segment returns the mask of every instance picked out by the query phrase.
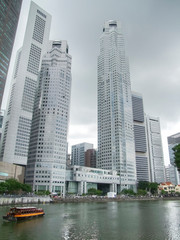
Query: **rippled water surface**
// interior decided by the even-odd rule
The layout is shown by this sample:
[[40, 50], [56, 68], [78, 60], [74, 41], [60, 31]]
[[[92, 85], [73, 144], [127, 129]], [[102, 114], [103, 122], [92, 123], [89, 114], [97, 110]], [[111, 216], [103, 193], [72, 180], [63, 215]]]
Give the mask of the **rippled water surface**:
[[[28, 220], [21, 222], [5, 223], [0, 217], [0, 240], [57, 240], [61, 239], [84, 240], [124, 240], [128, 239], [133, 240], [142, 239], [163, 240], [167, 239], [174, 240], [180, 240], [180, 201], [135, 201], [131, 202], [119, 202], [97, 203], [75, 203], [59, 204], [37, 205], [44, 208], [46, 214], [44, 217]], [[9, 209], [9, 207], [0, 207], [0, 216], [4, 215]]]

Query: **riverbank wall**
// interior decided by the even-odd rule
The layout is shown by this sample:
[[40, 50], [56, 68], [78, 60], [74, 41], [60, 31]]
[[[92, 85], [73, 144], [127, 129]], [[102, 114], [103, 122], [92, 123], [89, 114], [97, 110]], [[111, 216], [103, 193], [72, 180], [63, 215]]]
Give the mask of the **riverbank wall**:
[[100, 197], [84, 197], [78, 196], [80, 197], [68, 198], [56, 198], [52, 200], [52, 203], [75, 203], [92, 202], [114, 202], [131, 201], [149, 201], [166, 200], [180, 200], [180, 197], [118, 197], [114, 198]]
[[35, 196], [31, 197], [0, 197], [0, 206], [13, 205], [35, 204], [44, 203], [55, 203], [53, 204], [62, 203], [73, 203], [102, 202], [113, 202], [132, 201], [155, 201], [160, 200], [158, 201], [171, 200], [180, 200], [180, 197], [118, 197], [114, 198], [100, 197], [89, 197], [91, 196], [85, 197], [80, 196], [74, 197], [67, 197], [63, 198], [59, 197], [53, 199], [48, 196]]
[[49, 203], [53, 200], [48, 196], [35, 196], [31, 197], [27, 196], [29, 197], [1, 197], [0, 200], [0, 206], [9, 205], [15, 205], [30, 204], [47, 203]]

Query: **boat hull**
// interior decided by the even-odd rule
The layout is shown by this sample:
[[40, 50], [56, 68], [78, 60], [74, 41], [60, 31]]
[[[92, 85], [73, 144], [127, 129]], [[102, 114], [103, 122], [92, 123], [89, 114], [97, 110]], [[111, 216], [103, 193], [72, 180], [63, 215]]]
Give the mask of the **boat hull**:
[[14, 222], [23, 220], [37, 217], [41, 217], [45, 215], [45, 213], [39, 213], [37, 214], [30, 214], [22, 215], [8, 216], [3, 216], [3, 220], [8, 221]]
[[3, 220], [6, 221], [10, 221], [14, 222], [18, 220], [14, 217], [10, 216], [3, 216]]
[[45, 214], [43, 209], [42, 208], [30, 207], [15, 207], [11, 208], [9, 212], [8, 212], [6, 216], [3, 216], [3, 219], [6, 221], [16, 221], [23, 220], [36, 217], [44, 216]]

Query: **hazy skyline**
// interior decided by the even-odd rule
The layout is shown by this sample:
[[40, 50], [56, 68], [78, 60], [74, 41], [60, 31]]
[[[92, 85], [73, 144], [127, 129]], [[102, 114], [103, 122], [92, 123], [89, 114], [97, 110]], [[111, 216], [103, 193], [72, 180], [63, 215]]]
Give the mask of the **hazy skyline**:
[[[180, 6], [180, 1], [176, 0], [172, 1], [166, 0], [97, 0], [99, 1], [91, 0], [33, 0], [42, 8], [52, 15], [52, 22], [50, 34], [50, 39], [55, 40], [67, 40], [69, 47], [69, 52], [72, 57], [72, 89], [69, 138], [69, 145], [85, 142], [93, 143], [96, 148], [97, 144], [97, 58], [99, 54], [99, 39], [102, 32], [103, 25], [105, 21], [111, 19], [120, 20], [122, 24], [127, 52], [129, 58], [130, 72], [132, 86], [132, 90], [142, 94], [144, 101], [144, 109], [147, 114], [160, 118], [165, 161], [166, 165], [169, 160], [167, 144], [167, 136], [174, 134], [180, 131], [180, 112], [179, 108], [180, 96], [179, 92], [180, 86], [180, 26], [179, 28], [180, 16], [179, 12]], [[9, 74], [7, 79], [8, 83], [6, 87], [2, 108], [5, 108], [16, 52], [22, 46], [30, 4], [30, 0], [24, 0], [22, 6], [16, 38], [11, 61]]]

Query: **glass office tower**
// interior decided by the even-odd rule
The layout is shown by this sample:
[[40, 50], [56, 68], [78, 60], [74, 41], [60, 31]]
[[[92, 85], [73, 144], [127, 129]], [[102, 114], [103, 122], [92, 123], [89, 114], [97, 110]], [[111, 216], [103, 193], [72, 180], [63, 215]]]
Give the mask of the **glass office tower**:
[[66, 167], [67, 145], [67, 139], [69, 119], [71, 88], [71, 57], [68, 52], [68, 46], [66, 41], [51, 41], [47, 52], [43, 59], [38, 84], [38, 88], [36, 94], [32, 121], [32, 125], [30, 139], [28, 159], [26, 173], [26, 183], [30, 183], [34, 190], [38, 191], [43, 190], [48, 190], [51, 192], [59, 192], [63, 195], [65, 195], [65, 179]]
[[105, 22], [102, 34], [100, 40], [100, 54], [98, 58], [98, 156], [97, 167], [99, 168], [116, 170], [120, 176], [120, 187], [119, 191], [125, 188], [129, 188], [136, 189], [136, 171], [135, 148], [133, 126], [133, 113], [132, 109], [131, 86], [128, 61], [125, 52], [125, 48], [124, 39], [120, 22], [112, 20]]
[[0, 3], [0, 108], [2, 102], [3, 94], [9, 66], [11, 55], [15, 37], [17, 27], [21, 8], [22, 0], [1, 0]]
[[47, 48], [47, 45], [49, 41], [49, 36], [51, 20], [51, 16], [45, 11], [33, 2], [31, 2], [27, 25], [23, 44], [22, 48], [18, 51], [12, 79], [11, 84], [11, 89], [9, 97], [8, 102], [6, 113], [4, 121], [4, 127], [2, 135], [1, 149], [0, 154], [0, 159], [3, 161], [23, 165], [27, 165], [27, 160], [29, 141], [33, 108], [35, 94], [37, 83], [37, 79], [41, 64], [41, 60]]

